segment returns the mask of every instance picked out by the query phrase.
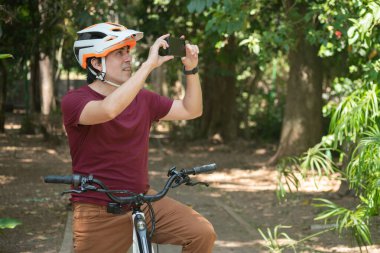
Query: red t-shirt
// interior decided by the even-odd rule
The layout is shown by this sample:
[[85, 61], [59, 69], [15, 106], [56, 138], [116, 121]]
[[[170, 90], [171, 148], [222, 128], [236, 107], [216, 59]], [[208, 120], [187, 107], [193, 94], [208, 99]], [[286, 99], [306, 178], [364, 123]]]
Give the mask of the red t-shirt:
[[[64, 124], [67, 132], [72, 162], [73, 173], [77, 174], [86, 175], [92, 174], [96, 178], [100, 179], [111, 189], [122, 189], [129, 190], [136, 193], [142, 193], [147, 191], [149, 187], [148, 172], [148, 156], [149, 134], [151, 125], [153, 121], [157, 121], [168, 113], [172, 105], [173, 101], [166, 97], [161, 96], [155, 93], [142, 89], [128, 107], [119, 115], [115, 119], [101, 124], [89, 125], [82, 125], [78, 124], [80, 115], [84, 107], [89, 101], [98, 100], [102, 100], [106, 98], [86, 85], [75, 90], [69, 91], [63, 98], [61, 103]], [[76, 201], [105, 205], [111, 201], [104, 193], [87, 192], [80, 194], [72, 194], [71, 201], [78, 202]]]

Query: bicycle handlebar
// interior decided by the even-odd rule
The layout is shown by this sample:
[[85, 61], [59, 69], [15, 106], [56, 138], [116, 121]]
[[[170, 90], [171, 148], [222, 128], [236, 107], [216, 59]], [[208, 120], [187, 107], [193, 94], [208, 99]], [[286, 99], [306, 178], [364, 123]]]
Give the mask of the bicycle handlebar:
[[[182, 169], [181, 171], [177, 171], [175, 167], [169, 170], [168, 175], [168, 179], [165, 185], [161, 191], [154, 195], [149, 195], [137, 194], [130, 196], [125, 197], [121, 196], [115, 196], [110, 192], [119, 192], [116, 190], [110, 191], [100, 180], [93, 178], [92, 174], [88, 176], [88, 177], [76, 174], [68, 176], [60, 176], [52, 175], [44, 177], [44, 182], [49, 183], [70, 184], [74, 186], [74, 188], [80, 187], [80, 190], [72, 190], [72, 192], [81, 193], [88, 190], [93, 191], [102, 192], [106, 194], [110, 199], [117, 203], [124, 205], [124, 204], [141, 203], [157, 201], [164, 197], [174, 182], [178, 185], [185, 183], [192, 186], [190, 179], [187, 175], [194, 175], [202, 173], [210, 172], [216, 169], [216, 163], [210, 164], [187, 169]], [[100, 188], [95, 187], [91, 184], [94, 184], [100, 186]]]
[[187, 175], [194, 175], [202, 173], [210, 172], [216, 169], [216, 164], [214, 163], [212, 164], [210, 164], [196, 167], [189, 169], [183, 169], [182, 171]]

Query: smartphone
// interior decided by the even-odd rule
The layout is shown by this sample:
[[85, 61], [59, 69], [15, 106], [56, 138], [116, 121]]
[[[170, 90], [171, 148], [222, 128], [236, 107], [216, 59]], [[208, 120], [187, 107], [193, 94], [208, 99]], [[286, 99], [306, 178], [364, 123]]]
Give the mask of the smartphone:
[[161, 47], [160, 49], [159, 47], [159, 55], [161, 56], [172, 55], [176, 57], [185, 57], [186, 55], [185, 44], [185, 40], [181, 38], [178, 38], [168, 37], [164, 39], [168, 42], [169, 46], [169, 47], [165, 49]]

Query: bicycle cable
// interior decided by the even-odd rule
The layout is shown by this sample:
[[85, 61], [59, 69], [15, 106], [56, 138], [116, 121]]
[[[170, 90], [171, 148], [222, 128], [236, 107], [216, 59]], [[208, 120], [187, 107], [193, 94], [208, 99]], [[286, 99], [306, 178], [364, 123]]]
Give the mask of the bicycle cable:
[[[151, 202], [146, 202], [148, 206], [150, 216], [151, 226], [151, 231], [149, 237], [150, 237], [150, 241], [152, 241], [153, 235], [155, 231], [155, 213]], [[159, 247], [157, 243], [156, 244], [157, 253], [159, 253]]]
[[155, 231], [155, 215], [153, 207], [151, 203], [152, 202], [146, 202], [148, 206], [150, 216], [151, 226], [151, 231], [149, 236], [151, 240]]
[[127, 190], [107, 190], [99, 188], [95, 191], [105, 193], [115, 193], [124, 194], [128, 194], [132, 196], [136, 196], [139, 195], [131, 191]]

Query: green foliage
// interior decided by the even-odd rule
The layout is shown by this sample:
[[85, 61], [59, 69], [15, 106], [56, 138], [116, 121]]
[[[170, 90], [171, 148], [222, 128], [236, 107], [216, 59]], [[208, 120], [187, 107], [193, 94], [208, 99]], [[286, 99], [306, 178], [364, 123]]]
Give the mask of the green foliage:
[[334, 218], [338, 232], [342, 233], [344, 229], [350, 229], [357, 241], [360, 246], [364, 245], [368, 245], [372, 243], [371, 234], [368, 225], [368, 220], [367, 209], [364, 205], [359, 205], [355, 210], [351, 210], [341, 207], [330, 201], [325, 199], [318, 199], [314, 199], [319, 203], [313, 204], [317, 207], [321, 207], [326, 209], [318, 215], [314, 220], [328, 220]]
[[[193, 0], [188, 4], [194, 7], [189, 10], [206, 17], [204, 30], [210, 44], [220, 53], [233, 39], [239, 47], [232, 56], [222, 60], [226, 62], [233, 61], [236, 67], [238, 92], [236, 99], [238, 112], [237, 116], [240, 120], [240, 131], [244, 137], [259, 136], [264, 139], [277, 139], [282, 125], [282, 111], [285, 91], [283, 87], [285, 82], [287, 63], [276, 66], [275, 62], [283, 62], [289, 46], [289, 30], [284, 21], [286, 20], [282, 5], [275, 1], [238, 1], [222, 0], [210, 2]], [[259, 86], [257, 81], [253, 81], [256, 76], [262, 77], [262, 85]]]
[[357, 19], [349, 19], [354, 24], [347, 30], [348, 40], [349, 44], [353, 44], [360, 39], [361, 41], [372, 42], [366, 40], [371, 34], [373, 29], [376, 25], [380, 23], [380, 4], [373, 1], [369, 1], [367, 8], [361, 10], [361, 17]]
[[211, 7], [213, 3], [217, 3], [220, 1], [218, 0], [193, 0], [192, 2], [191, 0], [187, 7], [190, 13], [191, 12], [202, 12], [207, 6], [207, 8]]
[[[237, 98], [237, 108], [242, 118], [241, 123], [240, 130], [246, 138], [260, 136], [261, 139], [266, 140], [277, 140], [281, 131], [283, 112], [282, 110], [284, 102], [284, 94], [280, 93], [278, 87], [280, 84], [281, 80], [277, 81], [273, 79], [266, 81], [261, 81], [260, 87], [252, 80], [260, 77], [269, 78], [271, 72], [276, 66], [271, 66], [264, 72], [260, 72], [260, 70], [253, 71], [251, 66], [246, 67], [247, 62], [242, 59], [241, 65], [244, 69], [241, 74], [237, 76], [237, 80], [239, 92], [239, 96]], [[241, 72], [240, 67], [237, 71]]]
[[290, 248], [296, 253], [298, 248], [310, 248], [303, 244], [304, 242], [309, 240], [320, 235], [331, 231], [333, 229], [327, 229], [308, 236], [297, 241], [291, 238], [287, 233], [283, 232], [279, 233], [279, 229], [286, 228], [291, 228], [291, 226], [276, 225], [272, 232], [268, 227], [266, 235], [261, 229], [257, 229], [266, 243], [265, 247], [272, 253], [277, 253], [288, 252], [290, 251], [285, 251]]
[[21, 222], [15, 219], [9, 218], [0, 218], [0, 231], [4, 229], [12, 229], [21, 224], [22, 224]]
[[[287, 234], [283, 232], [279, 233], [279, 229], [288, 228], [290, 228], [290, 226], [286, 226], [278, 225], [271, 231], [268, 227], [267, 230], [267, 234], [266, 234], [260, 229], [258, 229], [258, 230], [260, 234], [266, 242], [265, 248], [266, 247], [271, 253], [279, 253], [284, 252], [285, 248], [291, 247], [295, 253], [296, 251], [294, 241], [294, 240], [290, 238]], [[279, 241], [281, 238], [287, 240], [287, 242], [282, 244]]]
[[297, 173], [299, 173], [300, 169], [299, 163], [300, 165], [300, 163], [297, 157], [286, 157], [282, 159], [281, 159], [277, 165], [278, 177], [278, 187], [276, 193], [278, 199], [280, 200], [286, 197], [286, 190], [292, 191], [293, 187], [297, 189], [300, 187], [300, 180], [298, 176], [297, 178]]
[[0, 59], [12, 58], [14, 57], [10, 54], [0, 54]]
[[188, 6], [194, 6], [188, 10], [200, 13], [202, 12], [208, 17], [205, 29], [207, 34], [216, 33], [222, 35], [215, 45], [218, 49], [226, 45], [225, 40], [226, 37], [233, 35], [239, 39], [239, 46], [243, 46], [248, 48], [249, 52], [253, 53], [258, 59], [261, 69], [264, 69], [266, 64], [272, 61], [273, 57], [277, 55], [279, 49], [287, 50], [292, 40], [289, 36], [289, 28], [286, 24], [286, 17], [283, 11], [283, 6], [275, 1], [243, 1], [245, 0], [234, 1], [228, 0], [206, 1], [191, 0]]
[[358, 89], [348, 96], [338, 105], [331, 119], [330, 130], [334, 135], [335, 139], [335, 145], [344, 143], [342, 141], [348, 140], [355, 143], [359, 135], [370, 125], [372, 125], [371, 121], [379, 117], [379, 105], [378, 96], [380, 91], [376, 84], [372, 84], [370, 88], [364, 87]]
[[321, 142], [308, 150], [300, 157], [286, 157], [280, 160], [277, 165], [278, 175], [278, 182], [277, 197], [280, 199], [286, 197], [286, 189], [292, 191], [292, 188], [299, 189], [301, 180], [311, 177], [314, 179], [315, 186], [318, 187], [317, 180], [324, 176], [331, 177], [334, 173], [338, 171], [337, 166], [333, 160], [332, 152], [337, 151], [330, 148], [329, 147], [332, 141], [332, 136], [325, 136]]

